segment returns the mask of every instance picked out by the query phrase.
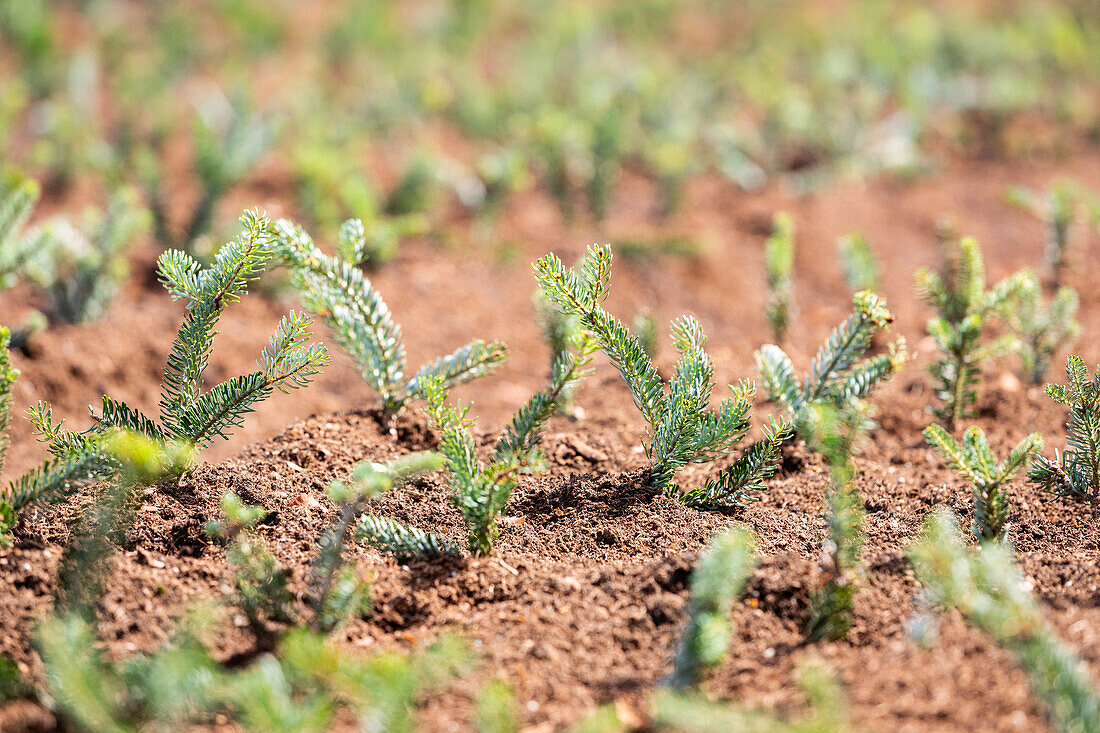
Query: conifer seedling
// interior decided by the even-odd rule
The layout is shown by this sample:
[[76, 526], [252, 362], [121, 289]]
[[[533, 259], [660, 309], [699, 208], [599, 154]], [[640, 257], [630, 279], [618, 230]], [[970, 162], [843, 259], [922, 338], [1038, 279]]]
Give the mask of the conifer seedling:
[[867, 290], [878, 291], [880, 283], [880, 268], [868, 241], [862, 234], [852, 233], [841, 237], [838, 241], [838, 251], [842, 268], [847, 282], [854, 292]]
[[1052, 400], [1071, 408], [1067, 424], [1067, 448], [1052, 461], [1042, 456], [1037, 457], [1029, 470], [1028, 479], [1048, 491], [1077, 500], [1088, 500], [1094, 508], [1100, 506], [1100, 370], [1090, 379], [1086, 365], [1081, 357], [1072, 354], [1066, 361], [1067, 385], [1047, 384], [1046, 393]]
[[1012, 204], [1027, 211], [1044, 222], [1046, 234], [1044, 255], [1051, 270], [1054, 287], [1059, 287], [1063, 282], [1068, 253], [1072, 242], [1074, 225], [1085, 220], [1095, 228], [1100, 228], [1100, 198], [1076, 182], [1064, 180], [1052, 183], [1045, 192], [1039, 193], [1022, 186], [1011, 186], [1006, 193], [1006, 199]]
[[1041, 384], [1055, 352], [1074, 340], [1080, 334], [1080, 325], [1075, 319], [1078, 307], [1078, 293], [1068, 286], [1060, 287], [1048, 304], [1043, 304], [1042, 289], [1037, 277], [1029, 272], [1029, 276], [1015, 297], [1006, 302], [1002, 308], [1002, 318], [1018, 339], [1018, 351], [1025, 378], [1035, 385]]
[[[46, 310], [50, 320], [71, 323], [83, 322], [103, 315], [128, 272], [127, 253], [135, 238], [147, 225], [147, 212], [138, 207], [135, 192], [123, 188], [115, 193], [106, 211], [88, 210], [80, 227], [74, 226], [66, 217], [58, 216], [32, 227], [24, 227], [38, 199], [39, 190], [36, 183], [13, 171], [7, 173], [0, 182], [0, 287], [10, 287], [21, 279], [41, 289], [47, 298]], [[33, 321], [26, 330], [34, 332]]]
[[726, 655], [732, 636], [729, 615], [734, 601], [743, 590], [758, 562], [755, 556], [754, 540], [750, 532], [744, 529], [732, 529], [716, 535], [702, 555], [692, 575], [690, 596], [688, 605], [689, 619], [676, 660], [672, 684], [679, 688], [698, 684], [702, 672], [720, 662]]
[[852, 459], [856, 446], [863, 440], [868, 422], [863, 412], [867, 405], [860, 400], [854, 399], [841, 409], [830, 405], [817, 405], [813, 410], [812, 433], [808, 442], [823, 453], [829, 465], [831, 482], [826, 494], [827, 534], [822, 547], [820, 585], [811, 592], [809, 611], [806, 620], [806, 632], [812, 640], [839, 640], [846, 636], [854, 620], [854, 599], [864, 572], [858, 559], [865, 539], [861, 526], [866, 513], [854, 480], [856, 472]]
[[1029, 677], [1033, 691], [1044, 701], [1047, 715], [1056, 730], [1080, 732], [1100, 732], [1100, 698], [1097, 694], [1097, 683], [1088, 675], [1086, 665], [1057, 636], [1044, 618], [1043, 610], [1028, 590], [1029, 585], [1014, 561], [1012, 548], [1003, 543], [985, 543], [973, 550], [964, 545], [953, 516], [947, 510], [938, 510], [926, 522], [921, 538], [909, 551], [911, 561], [930, 601], [940, 606], [958, 609], [970, 623], [989, 634], [999, 645], [1012, 653]]
[[[565, 267], [556, 255], [547, 255], [535, 263], [535, 274], [544, 292], [565, 314], [576, 317], [621, 374], [650, 430], [642, 445], [651, 463], [650, 480], [657, 489], [673, 494], [675, 473], [690, 462], [708, 462], [729, 454], [733, 445], [749, 432], [749, 414], [755, 398], [755, 385], [743, 379], [715, 411], [708, 408], [713, 382], [713, 365], [704, 350], [706, 337], [697, 321], [688, 315], [677, 319], [672, 324], [673, 345], [680, 357], [671, 380], [666, 385], [637, 336], [601, 306], [608, 293], [612, 256], [610, 247], [592, 245], [578, 270]], [[778, 464], [779, 445], [791, 434], [789, 425], [785, 420], [772, 421], [760, 441], [749, 447], [739, 459], [698, 488], [680, 494], [683, 501], [701, 506], [734, 505], [753, 500], [753, 492], [765, 489], [764, 481], [773, 474]]]
[[[564, 399], [589, 372], [589, 366], [598, 345], [582, 333], [568, 350], [555, 363], [549, 386], [532, 396], [516, 413], [496, 443], [491, 461], [487, 465], [478, 459], [474, 438], [470, 431], [469, 406], [447, 404], [448, 392], [441, 378], [431, 377], [423, 384], [428, 416], [440, 434], [439, 450], [444, 456], [454, 503], [465, 520], [468, 532], [468, 550], [475, 555], [489, 555], [499, 534], [498, 518], [505, 508], [520, 475], [543, 469], [545, 462], [539, 447], [542, 430]], [[358, 536], [383, 550], [401, 557], [451, 555], [459, 554], [456, 547], [446, 539], [383, 517], [365, 514], [358, 523]]]
[[258, 359], [256, 371], [231, 378], [204, 391], [203, 376], [208, 365], [218, 320], [225, 307], [246, 295], [250, 283], [259, 277], [272, 255], [272, 241], [268, 219], [255, 212], [246, 212], [240, 219], [245, 232], [219, 250], [208, 268], [180, 250], [168, 250], [158, 260], [158, 276], [173, 298], [186, 302], [186, 311], [164, 367], [159, 422], [120, 401], [104, 395], [99, 415], [92, 411], [93, 425], [80, 433], [53, 421], [52, 408], [42, 401], [28, 412], [39, 434], [56, 456], [67, 456], [82, 452], [110, 427], [134, 431], [160, 443], [187, 442], [201, 450], [217, 438], [228, 439], [258, 403], [268, 398], [277, 389], [284, 392], [306, 386], [329, 360], [324, 344], [309, 342], [311, 321], [305, 314], [292, 312], [283, 318]]
[[230, 189], [252, 172], [275, 140], [277, 129], [272, 120], [249, 109], [243, 99], [226, 100], [219, 92], [203, 102], [199, 108], [193, 135], [194, 144], [192, 170], [200, 183], [201, 195], [179, 229], [169, 219], [170, 196], [161, 163], [166, 135], [159, 131], [149, 145], [136, 148], [133, 166], [138, 174], [152, 213], [155, 237], [166, 247], [191, 252], [197, 241], [211, 229], [218, 204]]
[[[18, 521], [18, 512], [35, 503], [58, 500], [112, 472], [116, 466], [114, 461], [98, 444], [89, 444], [85, 450], [61, 457], [54, 458], [11, 481], [0, 492], [0, 546], [10, 541], [10, 533]], [[6, 327], [0, 326], [0, 471], [2, 471], [10, 441], [8, 433], [11, 422], [12, 394], [19, 372], [11, 365], [9, 348], [10, 332]]]
[[818, 406], [846, 409], [851, 400], [864, 400], [882, 383], [894, 375], [908, 359], [905, 340], [900, 338], [888, 348], [887, 353], [865, 357], [875, 334], [889, 327], [893, 320], [884, 298], [864, 290], [854, 296], [852, 314], [832, 332], [813, 360], [810, 372], [800, 381], [796, 378], [792, 360], [778, 345], [770, 344], [761, 347], [755, 354], [756, 367], [769, 397], [786, 411], [798, 432], [806, 434], [814, 418], [813, 409]]
[[[330, 328], [336, 341], [354, 360], [362, 376], [381, 397], [383, 415], [390, 424], [409, 401], [423, 396], [423, 386], [428, 379], [439, 378], [446, 389], [492, 372], [502, 364], [506, 356], [504, 344], [475, 340], [451, 353], [421, 367], [410, 377], [406, 373], [406, 353], [401, 331], [381, 295], [360, 269], [345, 259], [324, 254], [300, 227], [287, 220], [279, 220], [275, 226], [275, 249], [279, 260], [290, 268], [292, 281], [307, 309], [320, 316]], [[361, 221], [349, 220], [341, 229], [337, 246], [344, 252], [357, 252], [366, 234]]]
[[941, 405], [933, 410], [934, 415], [953, 427], [972, 414], [972, 407], [977, 401], [981, 365], [987, 361], [1007, 355], [1017, 349], [1018, 341], [1014, 335], [1007, 334], [986, 343], [981, 342], [985, 327], [997, 312], [1026, 287], [1028, 275], [1024, 270], [1014, 274], [987, 290], [983, 257], [977, 241], [971, 238], [964, 238], [955, 246], [951, 240], [944, 240], [944, 270], [940, 274], [923, 267], [917, 274], [917, 287], [923, 299], [935, 309], [936, 314], [928, 323], [927, 328], [941, 352], [940, 358], [931, 365], [930, 370], [934, 380], [934, 392]]
[[965, 433], [961, 444], [939, 425], [933, 424], [923, 431], [927, 441], [944, 459], [949, 466], [971, 483], [974, 509], [971, 531], [978, 541], [1002, 540], [1006, 538], [1010, 507], [1007, 483], [1017, 472], [1041, 451], [1043, 443], [1040, 433], [1032, 433], [1026, 437], [1012, 450], [1004, 463], [998, 462], [990, 447], [983, 431], [977, 426], [970, 427]]
[[768, 293], [765, 309], [765, 316], [777, 341], [783, 341], [791, 319], [792, 303], [792, 276], [794, 260], [794, 226], [792, 218], [786, 213], [780, 212], [774, 216], [772, 233], [765, 243], [765, 264]]

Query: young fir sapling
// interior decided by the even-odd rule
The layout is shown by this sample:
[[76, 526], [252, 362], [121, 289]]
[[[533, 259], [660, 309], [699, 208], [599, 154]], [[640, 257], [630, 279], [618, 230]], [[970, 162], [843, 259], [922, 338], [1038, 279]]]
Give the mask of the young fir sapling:
[[[504, 344], [474, 340], [453, 352], [419, 368], [410, 378], [406, 374], [406, 354], [400, 326], [394, 321], [388, 307], [369, 279], [349, 259], [325, 255], [300, 227], [287, 220], [279, 220], [275, 226], [275, 251], [280, 262], [290, 268], [291, 278], [306, 308], [319, 315], [330, 328], [335, 339], [354, 360], [363, 377], [381, 396], [383, 416], [391, 424], [407, 403], [423, 395], [423, 385], [429, 378], [440, 378], [444, 387], [451, 387], [487, 374], [500, 366], [506, 357]], [[364, 227], [358, 220], [349, 220], [341, 229], [337, 245], [342, 252], [355, 254], [364, 238]]]
[[1042, 450], [1043, 442], [1040, 433], [1030, 433], [1010, 453], [1004, 464], [998, 462], [990, 447], [983, 431], [974, 425], [965, 432], [961, 445], [939, 425], [932, 424], [923, 431], [927, 441], [944, 459], [947, 465], [971, 483], [974, 512], [971, 531], [978, 541], [1002, 540], [1006, 538], [1010, 509], [1007, 483], [1016, 473]]
[[845, 410], [853, 400], [864, 400], [883, 382], [892, 377], [908, 359], [905, 339], [900, 337], [882, 354], [866, 357], [875, 334], [888, 328], [893, 319], [884, 298], [864, 290], [853, 297], [853, 313], [832, 332], [813, 360], [810, 371], [800, 382], [796, 377], [792, 360], [779, 346], [772, 344], [763, 345], [754, 355], [757, 370], [770, 398], [787, 412], [796, 430], [805, 435], [811, 431], [815, 407], [822, 405]]
[[1003, 543], [985, 543], [978, 549], [966, 548], [951, 512], [939, 510], [926, 523], [921, 537], [908, 553], [929, 600], [939, 606], [958, 609], [971, 624], [991, 635], [998, 644], [1012, 653], [1030, 678], [1032, 689], [1046, 704], [1047, 715], [1056, 729], [1076, 732], [1100, 732], [1100, 701], [1095, 680], [1090, 679], [1084, 663], [1056, 635], [1045, 620], [1043, 610], [1027, 590], [1029, 585], [1014, 561], [1012, 549]]
[[942, 404], [933, 410], [933, 414], [953, 427], [972, 414], [972, 407], [977, 401], [981, 364], [1005, 355], [1017, 349], [1017, 338], [1010, 333], [986, 343], [981, 343], [985, 327], [1000, 310], [1026, 287], [1028, 276], [1026, 271], [1016, 272], [987, 291], [983, 258], [977, 240], [965, 237], [956, 246], [949, 240], [944, 239], [944, 266], [942, 274], [923, 267], [916, 275], [917, 287], [923, 299], [935, 309], [936, 315], [928, 322], [927, 329], [941, 352], [941, 357], [930, 366], [936, 396]]
[[841, 264], [846, 280], [853, 291], [857, 292], [866, 290], [878, 291], [880, 283], [880, 268], [867, 239], [859, 233], [852, 233], [841, 237], [838, 241], [838, 251]]
[[765, 316], [777, 341], [782, 341], [786, 334], [792, 315], [792, 275], [794, 260], [794, 226], [792, 218], [786, 213], [780, 212], [774, 216], [772, 233], [765, 242], [765, 265], [768, 293], [765, 305]]
[[1080, 334], [1080, 325], [1075, 319], [1078, 308], [1078, 296], [1075, 290], [1067, 286], [1059, 287], [1048, 305], [1044, 305], [1041, 287], [1037, 277], [1030, 273], [1014, 298], [1005, 303], [1001, 310], [1001, 316], [1018, 341], [1017, 348], [1025, 378], [1035, 385], [1040, 384], [1049, 368], [1053, 354], [1074, 339]]
[[[586, 376], [597, 346], [586, 334], [580, 334], [570, 349], [556, 360], [549, 386], [531, 397], [516, 413], [495, 446], [491, 461], [486, 465], [478, 459], [474, 439], [470, 431], [469, 406], [447, 404], [448, 392], [440, 377], [426, 379], [424, 390], [429, 418], [440, 433], [439, 450], [445, 458], [453, 501], [465, 520], [468, 532], [468, 550], [475, 555], [488, 555], [499, 535], [498, 520], [510, 497], [519, 475], [541, 469], [545, 462], [539, 447], [541, 434], [547, 422], [560, 407], [562, 399]], [[459, 554], [457, 548], [444, 538], [375, 515], [364, 515], [358, 523], [358, 536], [381, 549], [403, 557]]]
[[1045, 257], [1050, 268], [1054, 287], [1058, 288], [1062, 283], [1074, 226], [1084, 219], [1094, 227], [1100, 227], [1100, 198], [1079, 184], [1067, 180], [1052, 183], [1044, 193], [1039, 193], [1022, 186], [1010, 186], [1006, 193], [1007, 202], [1027, 211], [1044, 222], [1046, 232]]
[[[634, 403], [651, 428], [643, 446], [651, 463], [650, 479], [654, 487], [673, 494], [675, 473], [690, 462], [709, 462], [730, 453], [733, 445], [747, 434], [756, 386], [743, 379], [715, 411], [708, 409], [713, 383], [713, 365], [704, 350], [706, 338], [698, 322], [688, 315], [672, 322], [673, 345], [680, 356], [671, 380], [666, 384], [636, 336], [601, 306], [608, 293], [612, 255], [610, 247], [593, 245], [577, 270], [565, 267], [557, 256], [550, 254], [535, 262], [535, 274], [544, 292], [564, 313], [578, 318], [585, 331], [595, 340], [624, 379], [633, 396]], [[779, 447], [791, 432], [786, 420], [772, 421], [760, 441], [749, 447], [740, 458], [698, 488], [680, 494], [682, 501], [699, 505], [734, 505], [753, 500], [752, 492], [764, 490], [764, 481], [774, 473], [779, 460]]]
[[[109, 475], [115, 467], [115, 461], [97, 444], [89, 444], [85, 450], [61, 457], [56, 457], [12, 480], [0, 492], [0, 546], [10, 541], [10, 533], [18, 521], [18, 513], [32, 504], [57, 500], [71, 494], [79, 488]], [[19, 372], [10, 364], [10, 332], [6, 327], [0, 326], [0, 471], [2, 471], [10, 441], [8, 433], [11, 422], [12, 394]]]
[[846, 636], [854, 620], [854, 598], [864, 572], [858, 560], [864, 541], [861, 525], [865, 515], [862, 500], [854, 481], [856, 471], [851, 457], [865, 436], [868, 420], [864, 414], [867, 405], [858, 399], [841, 408], [821, 404], [814, 409], [813, 434], [809, 439], [825, 456], [829, 465], [831, 482], [826, 497], [828, 531], [822, 547], [820, 585], [810, 593], [810, 605], [805, 624], [810, 639], [840, 640]]
[[1081, 357], [1072, 354], [1066, 361], [1067, 385], [1047, 384], [1046, 393], [1051, 399], [1070, 408], [1069, 419], [1067, 423], [1067, 447], [1052, 461], [1041, 455], [1036, 458], [1028, 473], [1029, 481], [1048, 491], [1080, 501], [1088, 500], [1094, 508], [1100, 506], [1100, 370], [1090, 379], [1086, 365]]
[[51, 406], [42, 402], [28, 412], [42, 440], [49, 443], [51, 452], [60, 457], [82, 452], [108, 429], [116, 427], [134, 431], [162, 443], [182, 440], [202, 449], [219, 437], [226, 439], [243, 424], [244, 417], [277, 389], [284, 392], [306, 386], [329, 360], [324, 344], [309, 342], [311, 320], [303, 314], [292, 312], [281, 320], [257, 362], [258, 370], [231, 378], [203, 391], [203, 376], [208, 365], [218, 320], [225, 307], [247, 294], [249, 283], [258, 278], [273, 255], [269, 220], [255, 212], [246, 212], [241, 218], [244, 234], [222, 247], [206, 269], [182, 250], [168, 250], [158, 258], [158, 276], [173, 298], [186, 301], [186, 311], [164, 368], [161, 392], [159, 422], [123, 402], [104, 395], [99, 415], [92, 410], [93, 425], [80, 433], [64, 428], [63, 421], [54, 423]]
[[676, 659], [671, 684], [678, 688], [699, 684], [701, 673], [720, 662], [726, 655], [732, 636], [729, 617], [733, 602], [744, 589], [758, 561], [755, 555], [755, 543], [750, 531], [743, 529], [726, 530], [715, 536], [705, 550], [692, 574], [691, 591], [688, 604], [689, 620]]

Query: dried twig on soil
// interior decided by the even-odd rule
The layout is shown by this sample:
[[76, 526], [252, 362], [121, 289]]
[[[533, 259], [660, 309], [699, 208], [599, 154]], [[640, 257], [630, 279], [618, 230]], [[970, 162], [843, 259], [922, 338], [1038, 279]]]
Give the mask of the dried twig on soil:
[[925, 429], [924, 434], [929, 444], [942, 456], [947, 464], [971, 483], [974, 508], [974, 515], [971, 530], [974, 536], [980, 541], [1005, 539], [1010, 511], [1007, 483], [1024, 465], [1042, 450], [1043, 442], [1040, 433], [1030, 433], [1012, 450], [1005, 463], [999, 463], [994, 455], [982, 430], [974, 425], [965, 432], [962, 445], [940, 426], [934, 424]]

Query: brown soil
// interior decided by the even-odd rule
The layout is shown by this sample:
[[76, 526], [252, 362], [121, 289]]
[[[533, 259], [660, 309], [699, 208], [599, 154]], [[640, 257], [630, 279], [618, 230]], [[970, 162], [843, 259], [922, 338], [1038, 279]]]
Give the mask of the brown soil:
[[[550, 200], [534, 192], [509, 203], [498, 232], [510, 248], [485, 249], [456, 215], [449, 245], [417, 241], [374, 278], [404, 328], [413, 366], [476, 336], [507, 341], [513, 356], [502, 372], [458, 391], [474, 401], [486, 446], [511, 412], [542, 380], [548, 358], [530, 316], [530, 260], [550, 250], [572, 259], [591, 241], [688, 232], [700, 245], [695, 258], [619, 258], [609, 308], [625, 316], [646, 308], [663, 319], [693, 312], [707, 329], [720, 385], [752, 374], [752, 351], [771, 338], [763, 321], [762, 241], [774, 210], [789, 210], [798, 225], [796, 292], [800, 312], [786, 346], [800, 369], [851, 304], [834, 253], [836, 236], [855, 229], [867, 234], [884, 266], [883, 290], [918, 358], [875, 398], [880, 426], [859, 461], [859, 486], [867, 511], [864, 587], [856, 599], [856, 623], [845, 642], [807, 644], [800, 623], [816, 578], [826, 477], [816, 458], [795, 447], [759, 502], [729, 514], [695, 511], [644, 488], [641, 424], [617, 375], [604, 365], [579, 395], [582, 420], [554, 419], [544, 440], [551, 471], [522, 481], [508, 508], [499, 547], [489, 559], [400, 564], [358, 546], [350, 552], [361, 571], [374, 579], [372, 612], [339, 633], [355, 648], [411, 647], [452, 629], [469, 638], [484, 661], [476, 674], [433, 698], [421, 713], [425, 730], [469, 730], [473, 694], [488, 678], [503, 677], [516, 689], [524, 723], [534, 730], [560, 730], [609, 699], [630, 711], [668, 672], [684, 617], [688, 579], [697, 553], [721, 527], [742, 522], [757, 533], [763, 562], [732, 615], [737, 631], [729, 658], [706, 684], [712, 695], [788, 712], [802, 704], [795, 681], [800, 663], [820, 657], [843, 679], [856, 725], [871, 730], [1047, 730], [1043, 708], [1012, 658], [952, 613], [941, 620], [938, 646], [922, 649], [907, 633], [921, 593], [904, 553], [929, 510], [945, 504], [968, 520], [968, 490], [922, 443], [930, 394], [924, 370], [931, 351], [921, 329], [927, 314], [911, 288], [916, 267], [936, 264], [935, 224], [946, 215], [983, 242], [991, 280], [1041, 262], [1041, 224], [1001, 203], [1006, 183], [1041, 184], [1065, 174], [1100, 187], [1100, 150], [1084, 147], [1061, 164], [955, 161], [937, 178], [912, 182], [847, 183], [799, 200], [774, 189], [755, 196], [736, 193], [718, 179], [702, 178], [690, 185], [683, 213], [666, 223], [654, 221], [655, 189], [640, 176], [625, 177], [610, 222], [564, 229]], [[116, 657], [154, 647], [167, 638], [179, 613], [198, 599], [230, 601], [225, 551], [202, 532], [226, 490], [270, 510], [261, 534], [292, 574], [292, 588], [301, 595], [317, 538], [334, 519], [323, 489], [361, 459], [382, 460], [435, 442], [415, 407], [404, 415], [396, 438], [379, 430], [368, 389], [343, 359], [312, 388], [261, 405], [237, 440], [210, 448], [203, 464], [182, 480], [151, 490], [117, 562], [100, 614], [104, 645]], [[151, 249], [145, 251], [127, 290], [104, 322], [50, 330], [17, 365], [24, 371], [17, 390], [17, 409], [44, 398], [78, 426], [86, 420], [84, 406], [105, 392], [154, 411], [159, 372], [180, 312], [151, 281]], [[1087, 511], [1015, 482], [1013, 532], [1020, 561], [1052, 625], [1100, 678], [1099, 529]], [[11, 548], [0, 550], [0, 651], [34, 679], [42, 670], [29, 642], [33, 620], [48, 611], [58, 558], [85, 497], [30, 514]], [[1060, 447], [1063, 411], [1014, 377], [1008, 362], [987, 374], [978, 421], [1002, 452], [1033, 428]], [[211, 381], [248, 368], [289, 299], [267, 293], [228, 310], [214, 354]], [[439, 474], [425, 477], [383, 498], [376, 510], [463, 541], [462, 526]], [[1081, 293], [1084, 336], [1074, 349], [1092, 363], [1099, 361], [1100, 293], [1093, 270], [1100, 242], [1082, 235], [1068, 280]], [[40, 707], [23, 702], [0, 708], [0, 730], [48, 728], [53, 718]], [[221, 659], [254, 653], [257, 641], [229, 613], [217, 646]], [[7, 474], [32, 466], [43, 453], [21, 421], [14, 429]], [[15, 291], [0, 301], [0, 316], [10, 320], [33, 303], [27, 293]], [[282, 212], [281, 198], [270, 193], [257, 204]], [[707, 468], [683, 473], [684, 485], [699, 484]]]

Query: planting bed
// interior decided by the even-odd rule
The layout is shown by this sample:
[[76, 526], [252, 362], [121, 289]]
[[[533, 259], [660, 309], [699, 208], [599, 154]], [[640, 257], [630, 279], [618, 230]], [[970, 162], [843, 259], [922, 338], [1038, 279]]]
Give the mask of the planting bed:
[[[763, 318], [762, 243], [774, 210], [790, 210], [798, 228], [794, 291], [799, 311], [785, 345], [800, 370], [851, 303], [835, 255], [835, 237], [855, 229], [867, 235], [884, 267], [882, 291], [918, 357], [873, 398], [880, 426], [856, 462], [867, 537], [855, 625], [844, 642], [808, 643], [801, 627], [825, 528], [822, 506], [828, 478], [819, 458], [794, 444], [757, 504], [727, 513], [696, 511], [646, 489], [641, 421], [623, 383], [604, 361], [578, 395], [581, 419], [553, 418], [544, 439], [550, 471], [522, 479], [506, 510], [499, 545], [488, 558], [400, 563], [357, 545], [350, 552], [361, 572], [373, 579], [372, 612], [337, 633], [348, 645], [365, 650], [418, 645], [447, 630], [468, 638], [482, 661], [476, 672], [431, 699], [419, 714], [425, 730], [469, 730], [474, 693], [489, 679], [503, 678], [513, 685], [526, 727], [559, 731], [611, 700], [625, 723], [640, 720], [647, 693], [668, 673], [683, 623], [691, 568], [714, 531], [737, 522], [754, 530], [763, 562], [733, 610], [734, 640], [728, 657], [705, 684], [712, 695], [779, 711], [798, 711], [797, 671], [801, 662], [820, 657], [842, 680], [856, 725], [869, 730], [1047, 730], [1045, 711], [1012, 657], [953, 613], [942, 617], [934, 647], [919, 646], [908, 633], [921, 593], [904, 553], [930, 510], [944, 504], [968, 519], [970, 490], [926, 447], [921, 432], [929, 419], [927, 312], [912, 289], [916, 267], [937, 263], [935, 224], [945, 214], [982, 242], [991, 280], [1041, 262], [1042, 225], [1002, 203], [1005, 184], [1043, 184], [1057, 174], [1100, 186], [1100, 150], [1084, 145], [1056, 165], [957, 159], [933, 180], [838, 185], [813, 196], [793, 200], [777, 190], [741, 195], [713, 178], [691, 183], [682, 215], [650, 227], [655, 187], [630, 174], [604, 227], [563, 227], [550, 200], [537, 193], [510, 200], [499, 227], [508, 250], [484, 251], [457, 214], [448, 246], [418, 241], [373, 278], [404, 330], [413, 364], [477, 337], [504, 340], [512, 350], [506, 368], [457, 392], [474, 401], [486, 453], [509, 414], [542, 382], [549, 357], [530, 316], [531, 260], [551, 250], [570, 261], [591, 241], [687, 234], [700, 244], [696, 257], [619, 256], [608, 309], [625, 316], [648, 308], [664, 323], [680, 313], [694, 313], [707, 330], [719, 385], [753, 376], [752, 351], [771, 339]], [[291, 590], [302, 592], [317, 537], [335, 518], [324, 488], [361, 459], [380, 461], [436, 444], [416, 404], [405, 411], [393, 436], [380, 428], [369, 390], [342, 356], [315, 385], [260, 406], [237, 441], [213, 446], [193, 472], [148, 490], [99, 610], [103, 645], [115, 657], [158, 646], [190, 603], [231, 598], [225, 551], [202, 531], [228, 490], [269, 511], [260, 532], [278, 559], [292, 570]], [[151, 245], [126, 291], [101, 324], [53, 329], [15, 362], [21, 370], [16, 410], [45, 398], [77, 425], [84, 425], [84, 407], [106, 392], [149, 410], [155, 406], [161, 366], [181, 311], [151, 279]], [[1013, 482], [1012, 534], [1021, 565], [1054, 628], [1100, 679], [1100, 526], [1085, 507], [1053, 499], [1019, 479]], [[10, 548], [0, 549], [0, 650], [34, 680], [42, 670], [29, 642], [32, 623], [49, 609], [57, 562], [82, 499], [31, 512]], [[1064, 410], [1015, 377], [1008, 360], [986, 372], [978, 420], [999, 455], [1033, 429], [1060, 447]], [[291, 299], [272, 289], [227, 312], [214, 353], [212, 381], [246, 367]], [[376, 512], [463, 540], [463, 525], [439, 473], [427, 475], [383, 497]], [[1080, 292], [1083, 335], [1075, 349], [1091, 365], [1100, 360], [1099, 241], [1085, 236], [1076, 243], [1068, 281]], [[217, 657], [239, 664], [268, 648], [229, 610], [217, 638]], [[0, 708], [0, 730], [51, 729], [56, 723], [46, 709], [21, 701]], [[21, 420], [15, 426], [7, 471], [13, 475], [40, 460], [42, 452]], [[25, 294], [14, 290], [0, 302], [0, 322], [26, 308]], [[275, 185], [253, 202], [281, 215], [284, 200]], [[679, 476], [683, 485], [701, 484], [706, 469], [689, 469]], [[667, 341], [659, 363], [667, 373], [672, 362]], [[760, 400], [756, 425], [770, 407]]]

